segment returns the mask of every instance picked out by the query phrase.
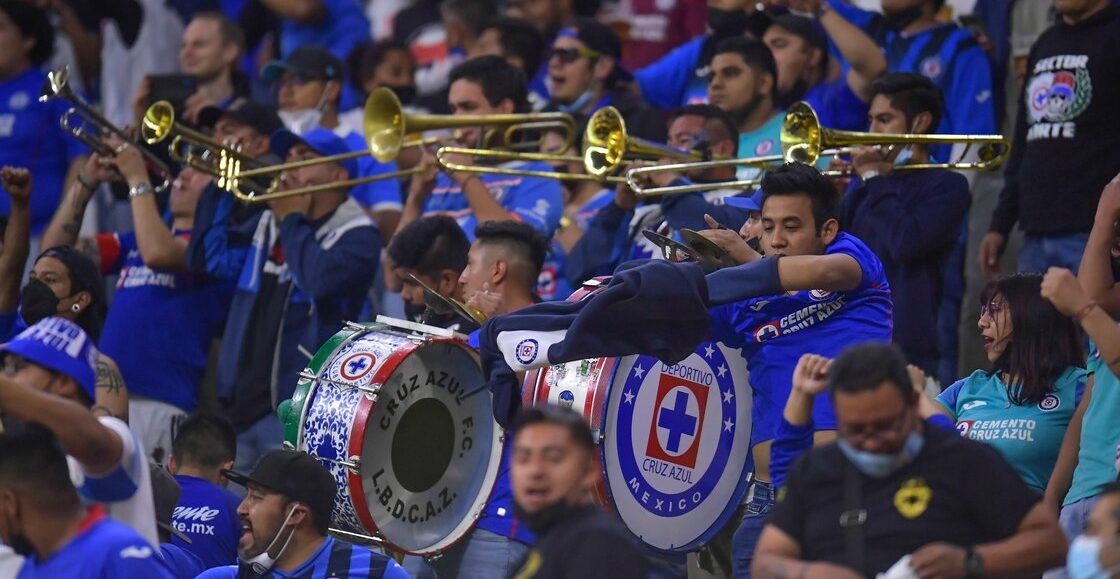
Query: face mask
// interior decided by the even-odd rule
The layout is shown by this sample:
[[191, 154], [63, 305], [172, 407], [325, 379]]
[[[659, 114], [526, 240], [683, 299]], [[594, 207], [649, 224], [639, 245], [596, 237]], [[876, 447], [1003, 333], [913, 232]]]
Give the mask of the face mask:
[[523, 522], [534, 534], [541, 535], [545, 533], [565, 517], [570, 510], [570, 507], [564, 499], [550, 505], [543, 507], [537, 511], [531, 513], [526, 511], [516, 504], [514, 506], [515, 516]]
[[288, 514], [273, 539], [263, 552], [247, 561], [242, 562], [243, 565], [248, 565], [255, 574], [263, 576], [270, 572], [277, 560], [284, 552], [294, 536], [294, 528], [289, 534], [287, 539], [275, 558], [270, 555], [270, 551], [277, 541], [297, 508], [293, 507]]
[[60, 300], [48, 285], [38, 279], [32, 279], [22, 288], [20, 308], [21, 314], [26, 324], [30, 326], [45, 318], [56, 315], [58, 311]]
[[588, 105], [593, 97], [592, 91], [588, 90], [580, 95], [575, 101], [567, 105], [556, 103], [561, 112], [569, 113], [578, 112]]
[[1102, 538], [1082, 535], [1076, 538], [1070, 546], [1067, 557], [1067, 572], [1072, 579], [1108, 579], [1120, 566], [1116, 566], [1107, 570], [1102, 568], [1099, 557], [1102, 546]]
[[894, 167], [899, 167], [905, 165], [913, 156], [911, 148], [907, 146], [902, 149], [896, 157], [894, 163]]
[[300, 136], [320, 125], [323, 114], [326, 104], [327, 93], [326, 88], [332, 81], [328, 81], [325, 86], [318, 103], [313, 108], [287, 112], [285, 111], [278, 111], [278, 116], [287, 129]]
[[742, 35], [747, 29], [750, 21], [750, 17], [744, 10], [725, 10], [708, 7], [708, 25], [712, 32], [714, 37], [718, 38], [722, 38]]
[[417, 95], [417, 90], [415, 86], [403, 86], [397, 87], [391, 86], [387, 86], [398, 98], [402, 104], [406, 104], [410, 103], [416, 99]]
[[924, 438], [916, 431], [912, 431], [901, 449], [893, 453], [873, 453], [857, 449], [843, 439], [838, 440], [838, 447], [848, 459], [861, 473], [874, 478], [885, 478], [911, 462], [920, 451], [924, 443]]
[[920, 5], [910, 8], [899, 11], [888, 12], [884, 12], [884, 21], [887, 28], [897, 31], [901, 30], [922, 16], [922, 9]]

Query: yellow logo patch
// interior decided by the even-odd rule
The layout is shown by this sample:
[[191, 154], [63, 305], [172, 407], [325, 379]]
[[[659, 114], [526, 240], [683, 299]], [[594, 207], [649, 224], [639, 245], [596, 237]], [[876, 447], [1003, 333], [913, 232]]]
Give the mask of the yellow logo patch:
[[923, 478], [913, 478], [903, 482], [894, 496], [894, 504], [899, 513], [905, 518], [914, 519], [922, 515], [926, 510], [932, 497], [932, 491]]

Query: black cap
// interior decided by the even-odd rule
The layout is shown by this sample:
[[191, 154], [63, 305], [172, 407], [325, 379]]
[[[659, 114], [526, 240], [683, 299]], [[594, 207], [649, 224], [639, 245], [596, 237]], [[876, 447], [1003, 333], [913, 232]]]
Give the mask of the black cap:
[[828, 36], [818, 20], [790, 13], [786, 13], [778, 16], [772, 21], [771, 26], [777, 26], [801, 38], [811, 47], [820, 49], [824, 58], [822, 62], [826, 63], [829, 52]]
[[288, 72], [325, 80], [341, 80], [344, 75], [344, 67], [342, 62], [329, 51], [313, 46], [304, 46], [295, 50], [284, 61], [274, 60], [267, 64], [262, 70], [261, 77], [264, 82], [269, 83], [277, 81], [283, 72]]
[[178, 504], [181, 496], [181, 488], [177, 481], [161, 466], [153, 462], [149, 461], [151, 483], [154, 501], [156, 522], [160, 528], [167, 531], [181, 540], [188, 544], [192, 543], [191, 539], [173, 526], [172, 521], [174, 510]]
[[629, 80], [633, 78], [630, 72], [625, 69], [622, 64], [622, 45], [619, 36], [609, 27], [592, 18], [578, 18], [574, 26], [562, 29], [558, 35], [572, 37], [581, 42], [589, 49], [603, 55], [612, 57], [615, 62], [616, 74], [619, 80]]
[[199, 125], [205, 128], [209, 128], [216, 124], [221, 117], [225, 116], [252, 127], [261, 134], [268, 136], [284, 126], [273, 108], [252, 101], [243, 97], [239, 97], [223, 108], [212, 106], [207, 106], [200, 110], [198, 117]]
[[331, 519], [337, 489], [336, 482], [332, 476], [317, 460], [306, 453], [288, 449], [277, 449], [269, 452], [260, 458], [251, 474], [245, 475], [228, 470], [221, 471], [229, 480], [244, 486], [253, 483], [284, 495], [290, 499], [307, 504], [313, 512], [327, 520]]

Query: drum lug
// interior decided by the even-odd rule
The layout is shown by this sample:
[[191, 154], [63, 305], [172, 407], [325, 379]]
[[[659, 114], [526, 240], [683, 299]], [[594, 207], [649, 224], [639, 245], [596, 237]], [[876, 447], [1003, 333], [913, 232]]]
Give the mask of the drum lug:
[[598, 445], [602, 445], [605, 439], [605, 434], [599, 429], [592, 429], [592, 433], [593, 439]]
[[300, 378], [313, 381], [322, 381], [340, 388], [353, 388], [362, 391], [371, 401], [375, 401], [382, 384], [375, 384], [372, 386], [360, 386], [353, 384], [338, 381], [327, 378], [324, 376], [319, 376], [304, 370], [299, 375]]

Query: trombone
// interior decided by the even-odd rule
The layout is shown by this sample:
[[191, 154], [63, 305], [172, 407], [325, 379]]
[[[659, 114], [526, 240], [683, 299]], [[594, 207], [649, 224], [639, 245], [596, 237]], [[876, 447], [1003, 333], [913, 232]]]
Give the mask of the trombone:
[[[217, 178], [219, 187], [225, 188], [231, 172], [243, 165], [254, 165], [260, 162], [234, 148], [226, 146], [201, 132], [191, 129], [176, 121], [174, 109], [168, 101], [163, 100], [153, 104], [146, 110], [141, 126], [141, 134], [144, 141], [150, 145], [159, 144], [174, 134], [168, 148], [173, 159]], [[202, 153], [196, 155], [194, 149], [201, 149]], [[185, 145], [187, 150], [185, 154], [181, 151]], [[216, 155], [217, 159], [208, 158]]]
[[[880, 145], [966, 145], [953, 161], [908, 164], [896, 167], [895, 171], [908, 171], [934, 169], [959, 170], [992, 170], [1001, 166], [1010, 155], [1010, 141], [1002, 135], [916, 134], [886, 134], [837, 130], [822, 127], [815, 112], [809, 104], [801, 101], [791, 106], [785, 117], [781, 131], [782, 155], [695, 163], [690, 163], [633, 169], [626, 174], [629, 179], [656, 172], [700, 170], [725, 166], [756, 166], [766, 170], [788, 162], [798, 162], [814, 166], [822, 156], [848, 154], [856, 147]], [[671, 195], [720, 188], [758, 186], [762, 179], [752, 179], [656, 188], [634, 188], [639, 196]], [[821, 171], [825, 176], [847, 176], [851, 171]], [[966, 160], [973, 146], [977, 147], [977, 161]]]
[[149, 171], [157, 175], [162, 181], [154, 189], [161, 193], [167, 189], [171, 181], [171, 169], [155, 153], [137, 143], [133, 136], [115, 125], [91, 107], [81, 96], [74, 92], [68, 81], [68, 67], [64, 66], [48, 73], [40, 92], [39, 101], [44, 102], [52, 98], [64, 98], [73, 104], [59, 119], [60, 126], [102, 157], [113, 157], [117, 152], [103, 142], [99, 134], [92, 133], [81, 125], [71, 122], [74, 118], [94, 126], [101, 132], [113, 134], [126, 143], [136, 146], [147, 162]]

